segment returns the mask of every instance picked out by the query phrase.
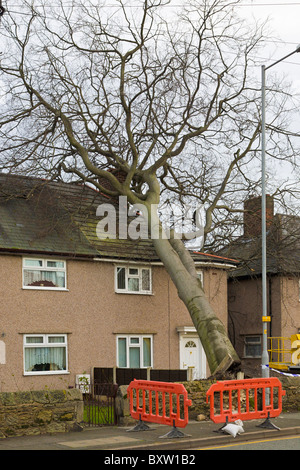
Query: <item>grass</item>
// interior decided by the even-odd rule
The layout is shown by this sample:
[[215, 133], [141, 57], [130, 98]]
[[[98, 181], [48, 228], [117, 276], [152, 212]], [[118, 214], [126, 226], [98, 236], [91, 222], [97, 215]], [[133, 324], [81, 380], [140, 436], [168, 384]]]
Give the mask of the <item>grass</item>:
[[114, 410], [112, 406], [102, 406], [90, 404], [91, 405], [85, 405], [84, 410], [84, 417], [83, 419], [85, 423], [97, 425], [103, 424], [114, 424]]

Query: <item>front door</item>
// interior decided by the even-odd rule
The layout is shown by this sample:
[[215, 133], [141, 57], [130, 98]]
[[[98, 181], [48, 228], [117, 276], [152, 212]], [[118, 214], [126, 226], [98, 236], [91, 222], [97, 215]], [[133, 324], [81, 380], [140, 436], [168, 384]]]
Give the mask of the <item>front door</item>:
[[183, 369], [192, 368], [192, 379], [195, 380], [206, 378], [206, 357], [200, 340], [197, 335], [180, 335], [180, 368]]

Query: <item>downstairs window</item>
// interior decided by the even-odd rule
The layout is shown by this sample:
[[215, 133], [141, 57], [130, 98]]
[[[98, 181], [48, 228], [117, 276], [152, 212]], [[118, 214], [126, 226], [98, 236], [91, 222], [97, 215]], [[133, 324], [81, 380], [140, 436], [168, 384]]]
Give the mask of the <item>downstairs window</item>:
[[68, 368], [67, 359], [67, 334], [33, 334], [31, 335], [24, 335], [23, 343], [24, 351], [24, 375], [41, 375], [67, 373]]

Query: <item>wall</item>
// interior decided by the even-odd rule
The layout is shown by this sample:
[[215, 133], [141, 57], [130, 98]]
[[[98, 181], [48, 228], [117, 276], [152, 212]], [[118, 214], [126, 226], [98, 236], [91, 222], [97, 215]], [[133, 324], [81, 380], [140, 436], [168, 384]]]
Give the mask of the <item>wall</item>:
[[[206, 394], [212, 384], [216, 382], [216, 380], [207, 379], [205, 380], [186, 382], [182, 382], [188, 393], [188, 398], [192, 400], [192, 404], [189, 408], [189, 420], [197, 420], [200, 415], [202, 420], [210, 420], [210, 407], [209, 403], [206, 403]], [[300, 377], [286, 377], [279, 375], [278, 379], [282, 382], [282, 386], [286, 393], [282, 400], [282, 412], [300, 412]], [[118, 412], [121, 425], [128, 425], [136, 423], [131, 417], [129, 410], [129, 401], [127, 395], [127, 386], [123, 386], [119, 387], [117, 400]], [[272, 374], [275, 376], [278, 374]]]
[[0, 438], [17, 436], [43, 434], [44, 433], [64, 432], [81, 429], [77, 423], [83, 422], [83, 401], [81, 392], [77, 389], [69, 390], [34, 391], [28, 392], [6, 392], [0, 393]]
[[297, 334], [300, 327], [300, 313], [299, 290], [299, 276], [288, 275], [281, 278], [281, 335], [279, 336], [289, 337], [293, 334]]
[[[238, 354], [242, 360], [243, 371], [250, 375], [256, 376], [260, 376], [261, 372], [261, 358], [254, 359], [248, 358], [244, 358], [244, 339], [245, 335], [262, 335], [262, 303], [261, 305], [262, 293], [261, 278], [254, 277], [236, 280], [230, 280], [228, 289], [229, 331], [230, 338]], [[299, 277], [294, 275], [280, 276], [274, 275], [268, 277], [267, 288], [267, 297], [268, 313], [271, 312], [271, 321], [268, 325], [267, 333], [269, 337], [289, 337], [293, 334], [297, 334], [300, 326]]]
[[[116, 365], [116, 334], [152, 334], [154, 346], [154, 368], [175, 369], [179, 368], [179, 337], [176, 327], [181, 326], [192, 326], [192, 321], [173, 284], [163, 267], [153, 265], [153, 295], [116, 294], [114, 287], [114, 263], [104, 262], [67, 260], [67, 291], [31, 290], [22, 289], [22, 257], [2, 255], [0, 265], [0, 295], [1, 299], [0, 322], [0, 392], [23, 390], [57, 389], [75, 386], [75, 374], [90, 373], [92, 367], [112, 367]], [[68, 334], [68, 372], [35, 376], [24, 376], [23, 365], [23, 334], [50, 334]], [[223, 322], [227, 325], [227, 292], [226, 271], [215, 268], [204, 269], [204, 286], [213, 307]]]

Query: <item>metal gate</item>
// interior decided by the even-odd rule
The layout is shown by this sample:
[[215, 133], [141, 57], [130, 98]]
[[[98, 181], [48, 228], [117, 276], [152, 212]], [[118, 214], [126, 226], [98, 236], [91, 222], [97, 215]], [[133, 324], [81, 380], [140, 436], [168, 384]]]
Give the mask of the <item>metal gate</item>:
[[83, 393], [84, 411], [84, 423], [88, 426], [95, 426], [114, 425], [118, 424], [118, 419], [116, 411], [116, 397], [119, 385], [110, 383], [94, 383], [90, 383], [80, 387]]

